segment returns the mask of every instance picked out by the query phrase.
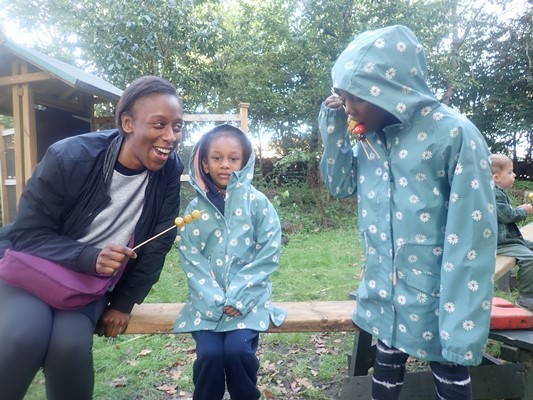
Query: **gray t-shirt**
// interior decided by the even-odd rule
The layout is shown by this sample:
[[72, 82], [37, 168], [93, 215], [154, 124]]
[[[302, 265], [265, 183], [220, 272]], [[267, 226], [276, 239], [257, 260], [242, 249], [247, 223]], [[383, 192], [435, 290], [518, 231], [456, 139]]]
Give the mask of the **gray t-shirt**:
[[109, 243], [128, 244], [142, 212], [146, 187], [148, 182], [148, 171], [135, 171], [129, 170], [123, 166], [119, 166], [120, 173], [116, 166], [112, 176], [109, 194], [111, 198], [111, 202], [94, 220], [91, 224], [87, 234], [78, 240], [82, 242], [89, 243], [98, 248], [102, 248]]

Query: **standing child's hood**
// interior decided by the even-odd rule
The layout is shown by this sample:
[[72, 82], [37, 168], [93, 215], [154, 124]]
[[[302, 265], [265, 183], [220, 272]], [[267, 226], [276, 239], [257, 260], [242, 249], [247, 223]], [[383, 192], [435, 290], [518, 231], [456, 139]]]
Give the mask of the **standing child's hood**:
[[404, 26], [397, 25], [363, 33], [357, 36], [342, 53], [337, 60], [332, 70], [332, 79], [334, 88], [344, 90], [361, 99], [378, 106], [392, 114], [402, 123], [408, 121], [415, 112], [426, 106], [433, 108], [438, 105], [437, 101], [427, 85], [425, 78], [427, 71], [427, 67], [423, 48], [411, 30]]

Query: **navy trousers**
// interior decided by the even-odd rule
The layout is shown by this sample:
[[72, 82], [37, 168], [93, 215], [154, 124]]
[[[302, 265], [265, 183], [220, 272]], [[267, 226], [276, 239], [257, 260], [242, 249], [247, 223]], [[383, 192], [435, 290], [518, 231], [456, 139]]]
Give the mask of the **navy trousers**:
[[223, 398], [227, 383], [227, 388], [232, 400], [256, 400], [260, 398], [260, 392], [257, 387], [257, 374], [259, 366], [259, 361], [256, 354], [260, 332], [246, 329], [226, 332], [199, 331], [191, 333], [196, 343], [196, 352], [197, 358], [193, 366], [193, 380], [195, 388], [192, 400], [218, 400]]

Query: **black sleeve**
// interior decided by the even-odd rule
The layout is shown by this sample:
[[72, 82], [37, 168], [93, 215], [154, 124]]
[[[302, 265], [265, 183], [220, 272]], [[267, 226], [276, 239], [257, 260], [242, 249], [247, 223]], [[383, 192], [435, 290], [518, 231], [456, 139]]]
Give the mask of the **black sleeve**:
[[60, 234], [62, 223], [62, 218], [66, 211], [65, 199], [67, 191], [80, 182], [70, 178], [74, 171], [66, 167], [55, 148], [50, 147], [38, 165], [25, 187], [19, 203], [17, 216], [9, 231], [8, 235], [13, 249], [45, 258], [78, 271], [89, 273], [94, 273], [94, 266], [86, 261], [92, 260], [99, 250], [89, 245], [82, 243]]

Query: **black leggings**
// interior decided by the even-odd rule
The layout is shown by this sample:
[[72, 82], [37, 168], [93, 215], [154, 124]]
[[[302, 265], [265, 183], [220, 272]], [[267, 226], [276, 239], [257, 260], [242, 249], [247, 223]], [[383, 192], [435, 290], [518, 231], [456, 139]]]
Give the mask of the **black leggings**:
[[105, 297], [80, 310], [72, 311], [65, 311], [54, 309], [36, 297], [23, 290], [11, 286], [0, 280], [0, 395], [3, 400], [16, 400], [23, 399], [36, 373], [42, 367], [45, 375], [47, 399], [52, 400], [91, 400], [93, 395], [94, 377], [92, 358], [93, 333], [97, 320], [108, 304]]
[[[409, 356], [401, 351], [394, 348], [389, 347], [379, 340], [377, 346], [373, 377], [372, 378], [372, 400], [398, 400], [404, 381], [406, 363]], [[437, 400], [472, 400], [472, 395], [471, 381], [468, 367], [452, 363], [430, 362], [430, 367], [433, 373]]]

